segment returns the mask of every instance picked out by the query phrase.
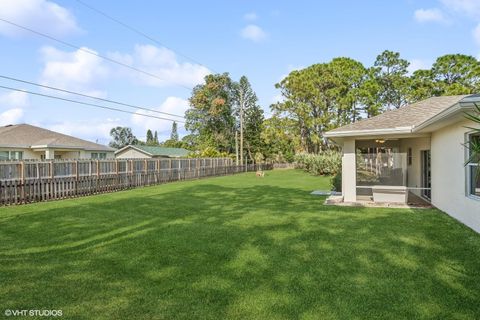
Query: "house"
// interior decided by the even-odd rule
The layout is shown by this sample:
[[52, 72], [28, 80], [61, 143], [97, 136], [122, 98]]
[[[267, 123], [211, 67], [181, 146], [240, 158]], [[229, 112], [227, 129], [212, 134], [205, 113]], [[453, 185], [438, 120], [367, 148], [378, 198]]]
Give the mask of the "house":
[[98, 159], [113, 158], [115, 149], [109, 147], [42, 128], [26, 124], [19, 124], [17, 125], [9, 125], [0, 127], [0, 160], [43, 159]]
[[148, 158], [180, 158], [187, 157], [189, 151], [185, 149], [181, 148], [172, 148], [156, 146], [134, 145], [129, 145], [120, 149], [115, 152], [115, 157], [122, 159]]
[[342, 194], [344, 202], [358, 202], [366, 199], [374, 202], [427, 201], [480, 233], [480, 181], [478, 173], [480, 167], [478, 163], [465, 165], [469, 156], [468, 143], [473, 140], [480, 139], [480, 135], [467, 127], [479, 127], [472, 122], [465, 119], [464, 113], [473, 110], [475, 104], [480, 103], [480, 95], [434, 97], [329, 131], [325, 135], [343, 149], [342, 164]]

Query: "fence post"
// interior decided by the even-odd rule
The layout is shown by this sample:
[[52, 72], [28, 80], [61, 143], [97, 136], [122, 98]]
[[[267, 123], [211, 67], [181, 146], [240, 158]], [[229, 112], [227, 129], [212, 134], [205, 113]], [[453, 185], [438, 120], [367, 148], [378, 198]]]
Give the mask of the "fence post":
[[75, 172], [76, 180], [77, 182], [79, 177], [78, 168], [78, 160], [76, 160], [75, 163]]

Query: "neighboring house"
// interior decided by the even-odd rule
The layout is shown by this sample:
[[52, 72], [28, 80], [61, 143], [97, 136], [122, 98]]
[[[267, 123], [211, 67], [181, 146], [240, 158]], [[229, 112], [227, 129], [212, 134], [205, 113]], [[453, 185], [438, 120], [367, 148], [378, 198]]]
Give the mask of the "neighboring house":
[[129, 145], [120, 149], [115, 152], [115, 157], [123, 159], [148, 158], [182, 158], [187, 157], [189, 151], [185, 149], [181, 148], [172, 148], [155, 146], [135, 145]]
[[20, 124], [16, 125], [9, 125], [0, 127], [0, 160], [43, 159], [99, 159], [114, 158], [114, 153], [115, 149], [109, 147], [63, 134], [27, 124]]
[[382, 202], [391, 202], [406, 201], [405, 197], [423, 199], [469, 226], [480, 233], [480, 180], [477, 173], [480, 169], [479, 163], [465, 166], [469, 151], [465, 147], [472, 139], [480, 139], [480, 135], [467, 127], [479, 127], [472, 122], [466, 120], [463, 113], [473, 110], [474, 103], [480, 103], [480, 95], [434, 97], [425, 100], [329, 131], [324, 135], [343, 148], [342, 167], [342, 193], [344, 202], [355, 202], [367, 199]]

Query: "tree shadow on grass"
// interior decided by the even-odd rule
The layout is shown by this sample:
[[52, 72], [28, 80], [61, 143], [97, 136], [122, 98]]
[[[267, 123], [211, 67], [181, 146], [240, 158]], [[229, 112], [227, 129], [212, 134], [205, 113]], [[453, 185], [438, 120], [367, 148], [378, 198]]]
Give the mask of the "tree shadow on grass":
[[166, 318], [205, 318], [294, 319], [298, 318], [349, 319], [475, 318], [480, 312], [480, 237], [437, 210], [418, 210], [332, 207], [323, 205], [324, 198], [312, 196], [303, 190], [269, 185], [253, 185], [248, 188], [232, 187], [205, 183], [198, 185], [187, 184], [172, 191], [166, 191], [158, 187], [111, 195], [76, 200], [71, 204], [46, 205], [45, 211], [32, 206], [35, 213], [16, 216], [1, 224], [0, 268], [4, 285], [0, 290], [0, 305], [13, 309], [33, 306], [63, 309], [66, 316], [81, 318]]

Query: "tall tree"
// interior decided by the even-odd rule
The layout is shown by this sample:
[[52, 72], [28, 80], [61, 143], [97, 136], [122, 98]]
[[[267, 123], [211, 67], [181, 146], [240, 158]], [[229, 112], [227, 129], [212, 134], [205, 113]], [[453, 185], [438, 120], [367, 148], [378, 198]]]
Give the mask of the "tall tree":
[[261, 125], [263, 121], [263, 113], [257, 104], [258, 99], [249, 82], [246, 76], [242, 76], [238, 83], [233, 83], [233, 90], [234, 112], [237, 118], [236, 125], [240, 134], [239, 146], [240, 150], [240, 165], [243, 165], [244, 153], [244, 146], [246, 143], [249, 159], [254, 160], [252, 153], [252, 148], [255, 148], [259, 141], [259, 137], [261, 130]]
[[408, 71], [407, 69], [410, 63], [406, 60], [401, 58], [399, 53], [386, 50], [377, 56], [374, 64], [376, 77], [381, 87], [380, 94], [380, 100], [384, 108], [387, 110], [394, 108], [399, 108], [408, 102], [408, 88], [409, 84]]
[[210, 147], [214, 147], [220, 151], [233, 152], [235, 125], [235, 120], [232, 111], [233, 100], [232, 95], [232, 82], [227, 72], [223, 74], [213, 74], [205, 76], [205, 83], [196, 86], [193, 90], [192, 95], [189, 100], [190, 106], [186, 113], [186, 129], [193, 134], [198, 136], [198, 141], [201, 148]]
[[149, 128], [146, 133], [146, 144], [149, 145], [153, 145], [154, 143], [154, 138], [151, 130]]
[[448, 54], [437, 58], [431, 69], [432, 74], [432, 78], [437, 82], [436, 95], [452, 95], [478, 93], [480, 89], [480, 63], [475, 57], [461, 54]]
[[156, 129], [154, 133], [154, 139], [153, 137], [154, 141], [154, 144], [158, 146], [159, 144], [158, 135]]
[[175, 141], [179, 141], [178, 129], [177, 128], [177, 123], [174, 121], [172, 124], [171, 134], [170, 136], [170, 140]]
[[108, 144], [113, 148], [119, 149], [121, 148], [128, 145], [133, 145], [137, 143], [138, 143], [138, 139], [133, 135], [131, 128], [125, 127], [116, 127], [111, 129], [110, 134], [111, 138], [112, 136], [112, 141]]
[[412, 76], [410, 78], [410, 88], [408, 92], [409, 100], [410, 102], [414, 102], [422, 100], [434, 96], [439, 95], [438, 87], [433, 79], [432, 71], [420, 69], [413, 72]]

